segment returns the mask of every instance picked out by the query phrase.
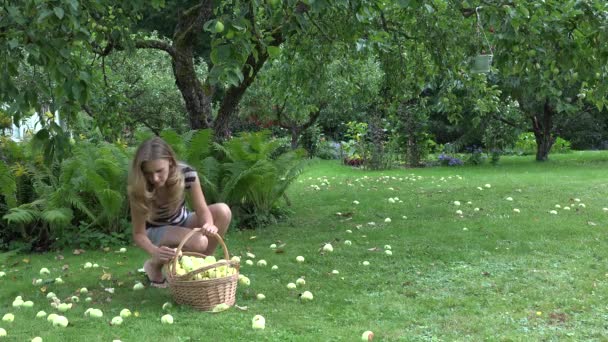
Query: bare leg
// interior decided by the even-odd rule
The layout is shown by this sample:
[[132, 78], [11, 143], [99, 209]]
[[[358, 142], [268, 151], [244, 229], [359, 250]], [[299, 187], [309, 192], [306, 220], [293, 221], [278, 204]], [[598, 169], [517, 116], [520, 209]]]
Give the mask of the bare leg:
[[[186, 223], [186, 227], [171, 227], [162, 238], [159, 245], [162, 245], [174, 248], [178, 246], [179, 244], [192, 229], [198, 226], [198, 220], [196, 214], [191, 215]], [[195, 252], [207, 255], [213, 255], [218, 243], [213, 239], [208, 239], [204, 234], [196, 233], [184, 245], [181, 250]], [[223, 237], [228, 229], [231, 219], [231, 212], [229, 207], [223, 203], [218, 203], [209, 206], [215, 225], [218, 229], [218, 234]]]
[[[231, 221], [231, 210], [225, 203], [219, 203], [208, 206], [212, 214], [215, 226], [218, 228], [218, 234], [223, 238], [228, 228]], [[206, 250], [202, 253], [208, 255], [213, 255], [218, 244], [217, 240], [212, 238], [208, 240], [208, 244]]]

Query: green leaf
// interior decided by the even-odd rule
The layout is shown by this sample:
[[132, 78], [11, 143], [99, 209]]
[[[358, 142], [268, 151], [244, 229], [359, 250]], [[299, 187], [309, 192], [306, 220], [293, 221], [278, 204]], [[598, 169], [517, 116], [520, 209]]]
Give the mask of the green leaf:
[[72, 210], [68, 208], [55, 208], [47, 210], [42, 212], [41, 216], [43, 220], [53, 225], [63, 226], [68, 224], [71, 222], [73, 215]]
[[60, 7], [55, 7], [54, 10], [55, 15], [61, 20], [64, 16], [64, 10]]
[[274, 46], [268, 46], [267, 48], [268, 54], [271, 58], [275, 58], [279, 56], [281, 51], [280, 47]]

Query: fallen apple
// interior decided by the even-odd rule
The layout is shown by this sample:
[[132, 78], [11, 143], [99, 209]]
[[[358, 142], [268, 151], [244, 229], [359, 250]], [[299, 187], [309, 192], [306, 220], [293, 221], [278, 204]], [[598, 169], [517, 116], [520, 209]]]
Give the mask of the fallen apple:
[[364, 341], [372, 341], [374, 337], [374, 333], [371, 331], [366, 331], [362, 334], [362, 338], [360, 338]]
[[137, 283], [133, 286], [133, 290], [136, 291], [142, 290], [146, 287], [140, 282]]
[[303, 263], [305, 260], [306, 259], [302, 256], [298, 256], [297, 255], [296, 260], [298, 263]]
[[53, 321], [53, 326], [56, 326], [66, 328], [69, 323], [68, 319], [64, 316], [58, 315]]
[[313, 294], [309, 291], [305, 291], [301, 294], [300, 298], [305, 301], [309, 301], [313, 300]]
[[303, 278], [298, 278], [296, 281], [296, 285], [301, 286], [305, 285], [306, 283], [305, 279]]
[[121, 325], [123, 322], [123, 318], [119, 316], [114, 317], [111, 321], [111, 325]]
[[227, 304], [225, 303], [221, 303], [217, 305], [212, 309], [212, 313], [213, 311], [215, 313], [224, 311], [230, 308], [231, 307]]
[[10, 322], [9, 323], [14, 321], [14, 315], [12, 313], [8, 313], [3, 316], [2, 321], [6, 322]]
[[172, 316], [170, 314], [166, 314], [161, 317], [161, 323], [164, 324], [173, 324], [174, 321]]
[[263, 316], [259, 315], [255, 315], [252, 320], [252, 328], [257, 330], [261, 330], [265, 329], [265, 320]]
[[39, 272], [41, 276], [48, 275], [50, 274], [50, 272], [48, 268], [41, 268]]
[[323, 251], [328, 252], [333, 252], [333, 246], [329, 243], [328, 243], [323, 246]]
[[126, 318], [130, 317], [132, 313], [131, 312], [129, 309], [125, 308], [120, 311], [120, 317], [125, 318]]
[[47, 313], [46, 312], [41, 310], [42, 311], [39, 311], [36, 315], [37, 319], [38, 318], [46, 317]]

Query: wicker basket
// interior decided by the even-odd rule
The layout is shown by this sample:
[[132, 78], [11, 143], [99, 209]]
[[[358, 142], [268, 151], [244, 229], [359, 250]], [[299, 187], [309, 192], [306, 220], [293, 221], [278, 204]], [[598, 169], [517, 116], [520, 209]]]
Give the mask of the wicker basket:
[[[176, 272], [178, 259], [183, 255], [195, 257], [207, 257], [205, 255], [193, 252], [182, 252], [183, 245], [197, 232], [201, 232], [201, 228], [195, 228], [186, 235], [177, 248], [176, 255], [168, 265], [167, 277], [171, 293], [176, 303], [188, 305], [200, 310], [207, 311], [212, 310], [216, 305], [224, 303], [230, 306], [234, 305], [239, 273], [239, 263], [231, 260], [226, 246], [222, 238], [217, 234], [205, 234], [209, 237], [215, 238], [223, 248], [225, 260], [220, 260], [216, 263], [210, 264], [182, 275], [177, 275]], [[193, 280], [190, 279], [197, 274], [212, 269], [225, 265], [234, 267], [237, 271], [232, 275], [220, 278]]]

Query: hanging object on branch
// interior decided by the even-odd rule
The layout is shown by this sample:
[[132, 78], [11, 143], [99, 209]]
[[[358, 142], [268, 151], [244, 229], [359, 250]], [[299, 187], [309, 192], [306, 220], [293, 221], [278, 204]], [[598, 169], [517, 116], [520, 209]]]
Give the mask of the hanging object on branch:
[[481, 22], [481, 18], [479, 12], [482, 7], [480, 6], [475, 9], [477, 17], [477, 31], [480, 41], [483, 36], [483, 39], [487, 45], [490, 52], [489, 54], [482, 50], [482, 53], [478, 55], [473, 58], [473, 65], [471, 71], [473, 73], [489, 73], [490, 71], [493, 58], [493, 54], [492, 47], [487, 38]]

